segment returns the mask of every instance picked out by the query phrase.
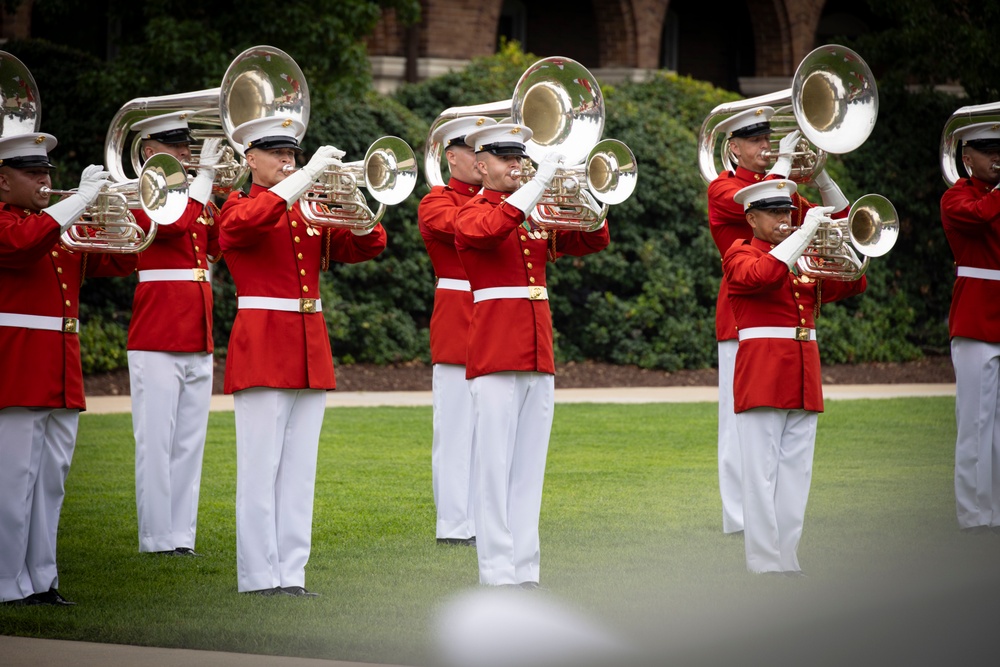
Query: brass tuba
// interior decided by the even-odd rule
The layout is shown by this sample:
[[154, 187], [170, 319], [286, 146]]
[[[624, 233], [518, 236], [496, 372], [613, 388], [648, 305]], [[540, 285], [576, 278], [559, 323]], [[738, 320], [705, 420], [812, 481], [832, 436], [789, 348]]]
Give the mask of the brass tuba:
[[788, 178], [797, 182], [807, 182], [824, 167], [827, 153], [842, 154], [856, 149], [866, 141], [874, 127], [878, 112], [878, 98], [876, 82], [868, 66], [860, 56], [849, 48], [838, 45], [824, 45], [810, 52], [799, 65], [793, 77], [791, 88], [766, 95], [719, 105], [704, 120], [699, 135], [698, 151], [699, 169], [704, 180], [711, 183], [721, 172], [735, 168], [728, 149], [728, 139], [723, 137], [719, 152], [722, 170], [716, 163], [715, 150], [719, 140], [718, 126], [734, 114], [758, 106], [773, 106], [776, 112], [772, 119], [772, 148], [769, 157], [775, 160], [779, 157], [778, 144], [781, 138], [797, 129], [801, 130], [803, 137], [792, 156], [792, 172]]
[[[178, 94], [133, 99], [121, 107], [110, 124], [105, 143], [105, 161], [114, 181], [128, 181], [123, 165], [124, 153], [128, 147], [133, 171], [137, 173], [141, 170], [140, 136], [134, 136], [130, 146], [126, 146], [129, 130], [134, 123], [150, 116], [190, 109], [196, 113], [187, 120], [193, 137], [197, 141], [212, 137], [225, 139], [228, 143], [216, 171], [215, 193], [223, 195], [242, 187], [250, 173], [244, 162], [242, 145], [232, 140], [232, 131], [240, 124], [249, 120], [279, 114], [293, 117], [308, 125], [309, 109], [308, 87], [302, 71], [288, 54], [272, 46], [255, 46], [238, 55], [227, 68], [220, 87]], [[200, 146], [198, 142], [192, 146], [193, 163], [187, 166], [196, 168]]]
[[967, 171], [963, 163], [958, 149], [961, 142], [955, 136], [956, 132], [967, 125], [984, 122], [1000, 122], [1000, 101], [986, 104], [965, 106], [958, 109], [950, 116], [943, 129], [940, 145], [940, 154], [942, 175], [946, 183], [951, 186], [961, 179]]
[[[797, 266], [802, 274], [812, 277], [844, 281], [853, 281], [863, 276], [867, 270], [870, 258], [885, 255], [894, 245], [898, 237], [899, 221], [895, 208], [886, 197], [876, 194], [866, 194], [855, 201], [851, 207], [848, 217], [840, 219], [823, 218], [812, 241], [798, 261]], [[862, 255], [863, 260], [852, 250], [851, 245]]]
[[[327, 168], [298, 201], [303, 217], [317, 226], [370, 230], [382, 219], [387, 206], [398, 204], [411, 194], [415, 186], [418, 169], [414, 152], [404, 140], [393, 136], [386, 136], [375, 141], [369, 148], [363, 161], [347, 163]], [[372, 213], [358, 187], [365, 187], [379, 203], [377, 211]]]

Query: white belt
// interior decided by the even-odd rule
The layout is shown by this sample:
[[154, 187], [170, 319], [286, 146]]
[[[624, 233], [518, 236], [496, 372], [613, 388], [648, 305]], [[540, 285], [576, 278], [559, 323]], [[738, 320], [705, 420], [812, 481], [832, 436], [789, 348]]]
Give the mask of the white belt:
[[547, 288], [539, 286], [520, 286], [518, 287], [503, 287], [487, 288], [473, 291], [474, 304], [486, 300], [501, 299], [517, 299], [522, 298], [532, 300], [548, 300]]
[[468, 280], [464, 280], [444, 278], [439, 278], [436, 286], [439, 289], [443, 289], [468, 292], [471, 291], [471, 286]]
[[210, 270], [203, 268], [194, 268], [192, 269], [176, 269], [144, 270], [138, 271], [139, 282], [181, 281], [210, 282]]
[[79, 332], [80, 326], [77, 318], [68, 318], [8, 313], [0, 313], [0, 326], [14, 327], [38, 330], [56, 331], [74, 334]]
[[264, 297], [249, 297], [239, 296], [238, 301], [238, 309], [258, 309], [278, 311], [308, 313], [321, 313], [321, 299], [314, 299], [304, 298], [300, 299]]
[[957, 277], [963, 277], [976, 278], [988, 280], [1000, 281], [1000, 270], [994, 270], [971, 267], [959, 266], [957, 269]]
[[804, 327], [753, 327], [739, 330], [739, 341], [754, 339], [766, 338], [789, 339], [800, 341], [816, 341], [816, 330]]

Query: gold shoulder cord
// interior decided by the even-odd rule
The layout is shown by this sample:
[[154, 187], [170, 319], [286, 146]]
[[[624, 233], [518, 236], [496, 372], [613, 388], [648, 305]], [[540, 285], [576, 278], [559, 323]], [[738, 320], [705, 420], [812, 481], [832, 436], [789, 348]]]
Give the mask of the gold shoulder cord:
[[822, 304], [822, 292], [823, 278], [816, 278], [816, 302], [814, 306], [814, 319], [818, 319], [820, 317]]
[[321, 270], [325, 271], [329, 269], [330, 261], [331, 244], [332, 236], [332, 229], [328, 228], [325, 231], [325, 243], [324, 252], [321, 261]]
[[550, 237], [550, 247], [548, 252], [549, 254], [549, 261], [555, 262], [557, 257], [557, 246], [556, 242], [557, 230], [552, 230]]
[[88, 253], [82, 253], [81, 262], [81, 275], [80, 280], [81, 286], [85, 280], [87, 267]]

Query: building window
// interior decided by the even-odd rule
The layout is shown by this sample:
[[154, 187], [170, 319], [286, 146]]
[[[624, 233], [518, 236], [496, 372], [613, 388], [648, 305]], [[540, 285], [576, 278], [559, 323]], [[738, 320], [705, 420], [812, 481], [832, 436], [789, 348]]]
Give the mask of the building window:
[[498, 34], [497, 45], [501, 42], [500, 38], [504, 38], [508, 41], [516, 41], [521, 44], [523, 50], [527, 48], [527, 10], [525, 4], [518, 0], [505, 0], [502, 7], [498, 27]]
[[672, 10], [668, 10], [666, 14], [663, 26], [661, 40], [661, 45], [660, 68], [677, 72], [678, 62], [678, 48], [679, 22], [677, 14]]

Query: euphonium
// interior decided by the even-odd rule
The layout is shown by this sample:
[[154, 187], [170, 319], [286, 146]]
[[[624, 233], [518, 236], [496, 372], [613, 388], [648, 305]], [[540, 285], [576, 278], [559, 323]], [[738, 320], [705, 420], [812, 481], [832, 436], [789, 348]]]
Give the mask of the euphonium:
[[[146, 249], [154, 240], [158, 226], [172, 224], [179, 219], [188, 203], [186, 174], [181, 163], [168, 154], [156, 154], [147, 161], [137, 179], [107, 186], [99, 192], [94, 201], [88, 206], [80, 220], [72, 225], [61, 237], [63, 245], [69, 250], [117, 254], [137, 253]], [[131, 211], [141, 207], [150, 220], [148, 233], [137, 223]], [[42, 193], [52, 195], [71, 195], [76, 192], [41, 188]]]
[[29, 70], [18, 58], [7, 52], [0, 51], [0, 96], [2, 96], [2, 114], [0, 114], [0, 137], [6, 138], [17, 135], [39, 132], [41, 113], [41, 105], [37, 86]]
[[[243, 186], [249, 172], [243, 160], [243, 146], [232, 140], [232, 132], [239, 124], [252, 119], [279, 114], [294, 117], [308, 125], [309, 109], [309, 92], [303, 73], [291, 57], [279, 49], [269, 46], [257, 46], [246, 50], [234, 59], [227, 69], [219, 88], [169, 95], [133, 99], [121, 107], [111, 122], [105, 142], [105, 162], [114, 181], [128, 181], [122, 163], [129, 131], [134, 123], [152, 115], [191, 109], [195, 112], [188, 120], [195, 143], [192, 147], [193, 162], [189, 167], [196, 168], [202, 139], [212, 137], [225, 138], [228, 144], [216, 169], [215, 192], [222, 195]], [[140, 137], [135, 135], [129, 149], [133, 171], [137, 174], [141, 167]]]
[[[410, 195], [416, 184], [417, 166], [414, 152], [404, 140], [393, 136], [386, 136], [375, 141], [369, 148], [363, 161], [352, 162], [327, 168], [298, 201], [303, 215], [311, 223], [320, 226], [366, 230], [372, 229], [383, 217], [386, 207], [400, 203]], [[379, 203], [377, 211], [372, 213], [359, 189], [364, 186]]]
[[[882, 256], [891, 250], [898, 238], [899, 222], [895, 209], [888, 199], [879, 194], [866, 194], [855, 201], [846, 219], [823, 218], [812, 241], [798, 261], [797, 266], [802, 274], [812, 277], [846, 281], [857, 280], [866, 273], [869, 263], [869, 258]], [[859, 258], [847, 241], [864, 257]]]
[[965, 106], [958, 109], [950, 116], [943, 129], [940, 146], [941, 166], [943, 178], [950, 187], [962, 178], [966, 171], [958, 149], [961, 142], [955, 136], [958, 130], [973, 123], [990, 122], [1000, 122], [1000, 101], [986, 104]]
[[803, 137], [793, 155], [791, 181], [804, 182], [823, 169], [827, 153], [842, 154], [854, 150], [866, 141], [876, 122], [878, 110], [878, 97], [875, 79], [864, 60], [852, 50], [840, 45], [826, 45], [813, 50], [800, 63], [793, 77], [791, 88], [766, 95], [719, 105], [706, 118], [700, 130], [698, 155], [700, 172], [706, 182], [712, 182], [721, 171], [732, 170], [735, 166], [728, 149], [728, 139], [723, 137], [719, 151], [722, 170], [717, 167], [715, 151], [719, 139], [718, 126], [734, 114], [758, 106], [773, 106], [776, 112], [772, 119], [772, 148], [768, 156], [776, 161], [779, 156], [778, 145], [781, 138], [797, 129], [801, 130]]

